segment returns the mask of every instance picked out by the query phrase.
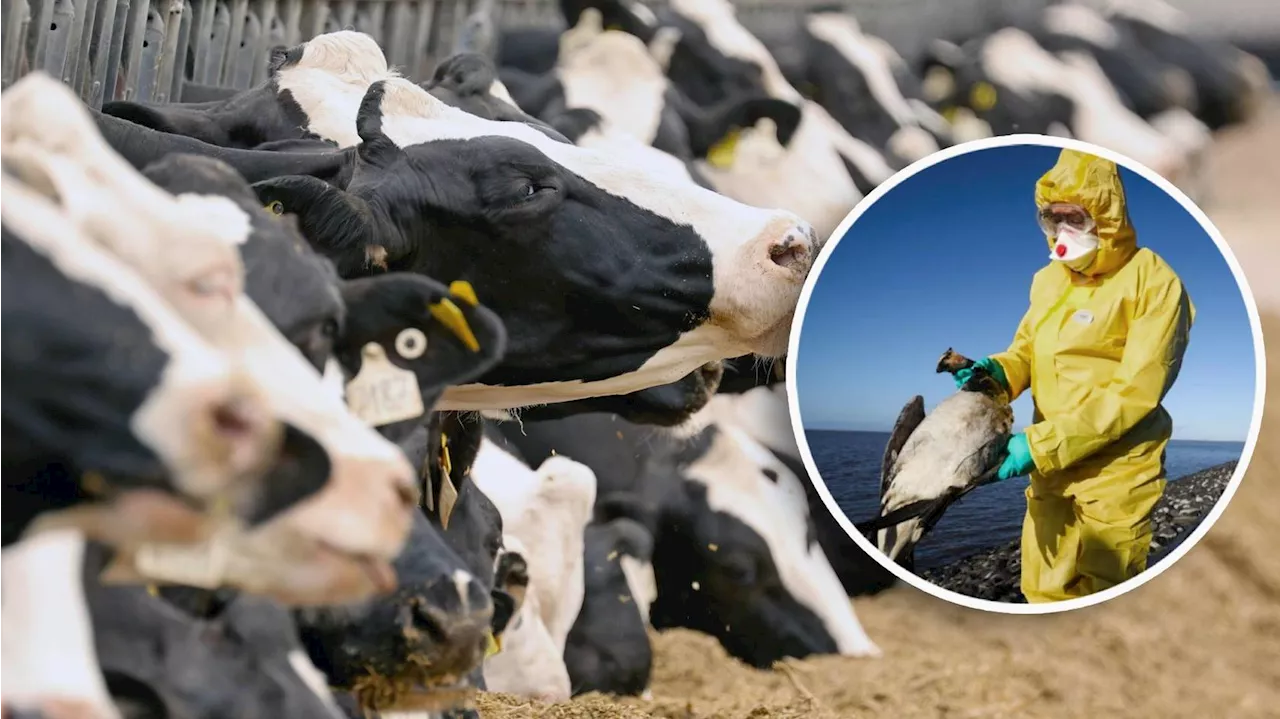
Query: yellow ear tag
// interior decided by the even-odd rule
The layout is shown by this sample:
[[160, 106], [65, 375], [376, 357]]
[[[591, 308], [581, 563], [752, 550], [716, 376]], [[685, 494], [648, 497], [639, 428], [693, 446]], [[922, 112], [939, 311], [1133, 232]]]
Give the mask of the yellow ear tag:
[[449, 299], [445, 298], [436, 303], [428, 305], [428, 311], [433, 317], [447, 328], [472, 352], [479, 352], [480, 346], [460, 308]]
[[615, 23], [607, 25], [604, 29], [607, 31], [621, 31], [622, 27]]
[[458, 498], [458, 492], [451, 478], [452, 467], [450, 454], [448, 448], [448, 436], [442, 433], [441, 440], [440, 464], [442, 471], [442, 475], [439, 506], [439, 515], [442, 529], [447, 530], [450, 517]]
[[441, 433], [440, 466], [443, 474], [447, 476], [451, 475], [452, 468], [447, 435]]
[[272, 201], [263, 208], [274, 215], [282, 215], [284, 212], [283, 204], [279, 201]]
[[471, 306], [476, 307], [479, 303], [478, 298], [473, 287], [469, 282], [462, 280], [456, 280], [449, 285], [449, 291], [453, 296], [462, 300]]
[[730, 167], [733, 163], [740, 132], [737, 128], [730, 130], [721, 140], [711, 147], [707, 154], [707, 162], [716, 168], [725, 169]]
[[972, 108], [979, 112], [985, 112], [990, 110], [996, 105], [997, 99], [997, 93], [995, 88], [990, 84], [986, 82], [979, 82], [972, 87], [970, 93], [969, 102]]
[[363, 361], [360, 371], [346, 386], [346, 400], [351, 411], [369, 426], [377, 427], [421, 416], [426, 412], [416, 376], [412, 371], [397, 367], [389, 361], [382, 346], [375, 342], [370, 342], [363, 348]]
[[485, 652], [485, 659], [501, 652], [502, 648], [501, 638], [497, 636], [491, 630], [486, 633], [487, 644]]
[[956, 120], [956, 116], [958, 112], [958, 107], [954, 106], [947, 106], [940, 111], [940, 115], [950, 124], [954, 124]]

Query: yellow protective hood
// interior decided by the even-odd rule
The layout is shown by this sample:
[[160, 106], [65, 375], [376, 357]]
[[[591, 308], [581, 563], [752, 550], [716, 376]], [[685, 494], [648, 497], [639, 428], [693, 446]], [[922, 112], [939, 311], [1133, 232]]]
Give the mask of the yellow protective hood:
[[[1136, 234], [1129, 220], [1124, 189], [1117, 165], [1111, 161], [1094, 155], [1063, 148], [1056, 164], [1037, 181], [1035, 191], [1037, 209], [1049, 203], [1071, 203], [1083, 207], [1093, 217], [1100, 246], [1096, 259], [1083, 274], [1095, 277], [1109, 274], [1124, 266], [1137, 250]], [[1052, 249], [1053, 241], [1049, 238], [1048, 243]]]

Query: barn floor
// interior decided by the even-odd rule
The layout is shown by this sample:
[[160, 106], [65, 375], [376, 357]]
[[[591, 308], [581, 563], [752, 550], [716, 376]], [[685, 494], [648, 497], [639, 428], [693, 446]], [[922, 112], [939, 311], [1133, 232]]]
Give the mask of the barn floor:
[[[955, 607], [905, 586], [854, 603], [861, 621], [886, 655], [877, 661], [828, 657], [786, 664], [771, 672], [753, 670], [727, 657], [713, 639], [680, 630], [656, 635], [653, 701], [588, 696], [560, 705], [539, 705], [501, 695], [483, 695], [479, 705], [485, 719], [662, 717], [666, 719], [770, 719], [848, 717], [1040, 718], [1115, 715], [1131, 717], [1272, 716], [1280, 702], [1280, 554], [1270, 547], [1280, 539], [1275, 497], [1280, 496], [1280, 443], [1259, 447], [1239, 492], [1217, 525], [1186, 557], [1148, 585], [1104, 605], [1063, 615], [1030, 618], [991, 615]], [[1277, 100], [1257, 122], [1222, 134], [1209, 164], [1213, 201], [1205, 208], [1234, 249], [1254, 287], [1268, 337], [1280, 345], [1280, 245], [1275, 240], [1280, 221], [1280, 104]], [[1280, 440], [1280, 350], [1277, 346], [1268, 367], [1271, 406], [1261, 436]]]

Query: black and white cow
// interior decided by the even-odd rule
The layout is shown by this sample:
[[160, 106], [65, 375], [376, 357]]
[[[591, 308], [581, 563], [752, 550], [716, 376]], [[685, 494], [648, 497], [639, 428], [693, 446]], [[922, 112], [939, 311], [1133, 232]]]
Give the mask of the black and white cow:
[[873, 655], [879, 651], [860, 628], [847, 597], [817, 542], [802, 483], [774, 456], [735, 427], [722, 430], [713, 424], [686, 441], [675, 439], [669, 433], [629, 423], [608, 415], [583, 415], [553, 422], [525, 423], [522, 429], [503, 425], [504, 436], [532, 463], [554, 455], [570, 456], [593, 469], [599, 481], [597, 510], [602, 520], [631, 517], [650, 529], [655, 539], [652, 562], [657, 594], [650, 608], [650, 621], [655, 628], [683, 626], [716, 636], [731, 654], [756, 666], [766, 667], [784, 656], [802, 657], [817, 653]]
[[[522, 123], [487, 121], [449, 107], [407, 81], [387, 77], [385, 58], [366, 35], [332, 32], [297, 48], [277, 71], [277, 81], [308, 113], [311, 131], [344, 146], [361, 143], [345, 190], [305, 177], [280, 177], [258, 184], [260, 198], [297, 215], [309, 240], [335, 261], [344, 278], [369, 273], [371, 257], [387, 267], [468, 280], [508, 327], [508, 359], [479, 383], [446, 391], [442, 409], [501, 409], [607, 394], [622, 394], [679, 380], [706, 362], [753, 351], [768, 354], [781, 352], [797, 293], [820, 244], [810, 226], [787, 212], [751, 208], [702, 189], [674, 185], [651, 172], [619, 166], [612, 158], [561, 143]], [[394, 197], [412, 188], [450, 188], [450, 193], [416, 191], [412, 204], [387, 212]], [[507, 283], [514, 272], [541, 277], [546, 294]], [[632, 281], [619, 286], [612, 280], [622, 274]], [[360, 142], [356, 116], [369, 141]]]
[[876, 562], [853, 541], [834, 518], [814, 487], [814, 482], [804, 466], [790, 421], [785, 384], [778, 382], [761, 382], [739, 392], [718, 397], [702, 415], [708, 421], [720, 426], [732, 426], [766, 449], [795, 476], [803, 487], [817, 539], [849, 597], [876, 594], [894, 583], [894, 577]]

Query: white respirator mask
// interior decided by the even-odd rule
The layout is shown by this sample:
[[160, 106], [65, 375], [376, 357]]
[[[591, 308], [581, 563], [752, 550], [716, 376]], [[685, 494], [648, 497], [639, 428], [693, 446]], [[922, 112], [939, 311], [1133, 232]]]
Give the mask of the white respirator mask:
[[1050, 259], [1063, 264], [1073, 270], [1080, 272], [1088, 268], [1094, 260], [1099, 248], [1099, 241], [1097, 235], [1090, 231], [1083, 231], [1072, 226], [1064, 224], [1058, 227], [1055, 236], [1055, 244], [1050, 253]]

